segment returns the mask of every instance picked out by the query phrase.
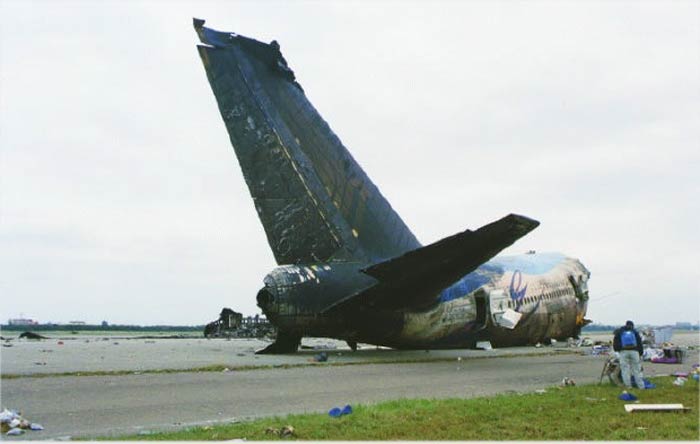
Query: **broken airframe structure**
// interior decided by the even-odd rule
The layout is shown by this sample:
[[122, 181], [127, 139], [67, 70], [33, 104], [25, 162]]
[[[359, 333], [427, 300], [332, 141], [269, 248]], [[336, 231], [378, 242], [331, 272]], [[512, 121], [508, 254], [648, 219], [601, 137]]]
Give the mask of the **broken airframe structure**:
[[236, 312], [229, 308], [225, 307], [221, 312], [218, 319], [206, 325], [203, 332], [205, 337], [210, 338], [222, 337], [231, 338], [254, 338], [271, 337], [275, 335], [275, 328], [266, 318], [258, 315], [245, 317], [240, 313]]
[[466, 230], [423, 247], [308, 100], [275, 40], [268, 44], [229, 32], [221, 32], [205, 27], [203, 20], [194, 19], [194, 27], [201, 41], [198, 50], [267, 239], [279, 267], [266, 276], [257, 297], [258, 306], [278, 330], [276, 342], [263, 351], [270, 353], [295, 352], [303, 336], [331, 337], [347, 341], [353, 349], [360, 342], [403, 348], [449, 348], [474, 347], [478, 341], [490, 341], [496, 346], [518, 345], [577, 336], [586, 321], [588, 271], [579, 261], [557, 253], [537, 253], [493, 259], [495, 255], [538, 226], [539, 222], [513, 213], [474, 231]]

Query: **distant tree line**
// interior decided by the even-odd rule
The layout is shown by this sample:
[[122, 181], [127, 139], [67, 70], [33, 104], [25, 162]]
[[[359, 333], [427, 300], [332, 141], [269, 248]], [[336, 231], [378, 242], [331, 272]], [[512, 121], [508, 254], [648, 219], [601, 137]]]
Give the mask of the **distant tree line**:
[[[587, 325], [582, 328], [582, 332], [607, 331], [612, 331], [622, 326], [623, 324], [617, 325], [594, 324], [596, 323]], [[700, 329], [700, 327], [697, 323], [696, 325], [692, 325], [688, 327], [684, 327], [683, 329], [687, 328], [690, 330], [696, 331]], [[669, 326], [675, 329], [678, 329], [678, 326], [674, 325]], [[641, 325], [641, 324], [636, 327], [647, 327], [647, 325]]]
[[582, 328], [582, 332], [605, 331], [611, 331], [616, 329], [620, 327], [620, 325], [616, 325], [594, 324], [588, 324]]
[[150, 326], [128, 325], [80, 324], [76, 325], [70, 324], [37, 324], [35, 325], [0, 325], [0, 329], [7, 331], [97, 331], [136, 331], [151, 332], [156, 331], [160, 332], [165, 331], [195, 331], [199, 332], [203, 331], [204, 325], [190, 326], [154, 325]]

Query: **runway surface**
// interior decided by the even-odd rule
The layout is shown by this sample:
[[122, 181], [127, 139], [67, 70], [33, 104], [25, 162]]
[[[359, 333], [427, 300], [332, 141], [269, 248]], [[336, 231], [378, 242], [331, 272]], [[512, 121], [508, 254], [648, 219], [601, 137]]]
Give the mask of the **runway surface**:
[[[391, 351], [399, 356], [403, 353], [422, 353], [435, 361], [416, 363], [400, 363], [333, 366], [322, 363], [293, 368], [263, 369], [223, 372], [187, 372], [164, 374], [131, 374], [123, 376], [96, 376], [24, 377], [2, 380], [2, 405], [21, 410], [27, 418], [44, 426], [45, 431], [28, 433], [16, 439], [56, 439], [66, 437], [85, 437], [155, 431], [192, 425], [250, 419], [255, 417], [310, 412], [325, 412], [333, 407], [348, 404], [371, 403], [400, 398], [424, 398], [471, 397], [508, 392], [530, 392], [560, 383], [563, 377], [569, 377], [580, 383], [597, 382], [606, 357], [589, 355], [576, 351], [550, 348], [547, 356], [534, 356], [527, 354], [543, 350], [532, 347], [523, 347], [511, 357], [499, 357], [476, 351], [479, 355], [465, 356], [464, 350], [450, 350], [437, 353]], [[652, 376], [689, 368], [698, 358], [697, 349], [692, 351], [683, 365], [645, 364], [645, 375]], [[366, 350], [364, 354], [370, 363], [373, 355], [381, 355], [384, 350]], [[315, 352], [307, 352], [295, 357], [303, 359]], [[456, 357], [445, 357], [452, 352]]]
[[[189, 369], [217, 365], [227, 367], [253, 366], [298, 365], [307, 363], [320, 350], [303, 350], [299, 353], [290, 355], [254, 355], [255, 350], [263, 348], [271, 342], [258, 339], [235, 339], [231, 340], [195, 338], [183, 339], [144, 338], [137, 335], [125, 336], [70, 335], [65, 333], [58, 335], [51, 335], [49, 339], [37, 341], [12, 339], [4, 342], [0, 362], [0, 372], [4, 375], [24, 375], [42, 373], [86, 372], [105, 371], [144, 371], [162, 369]], [[527, 354], [551, 351], [553, 348], [515, 347], [489, 351], [475, 350], [433, 350], [427, 355], [423, 350], [411, 351], [401, 351], [360, 344], [362, 348], [354, 354], [344, 342], [325, 338], [304, 338], [302, 346], [326, 350], [333, 363], [360, 363], [405, 361], [410, 360], [441, 359]], [[682, 346], [700, 346], [700, 336], [696, 333], [679, 333], [673, 335], [673, 343]], [[586, 334], [592, 341], [612, 341], [611, 333]], [[559, 349], [566, 344], [558, 343], [554, 348]]]

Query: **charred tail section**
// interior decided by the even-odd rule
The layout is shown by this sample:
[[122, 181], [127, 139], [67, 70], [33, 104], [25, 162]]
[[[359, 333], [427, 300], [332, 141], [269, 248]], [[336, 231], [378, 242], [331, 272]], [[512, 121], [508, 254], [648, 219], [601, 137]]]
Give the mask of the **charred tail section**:
[[291, 264], [348, 260], [371, 260], [396, 256], [421, 245], [308, 100], [275, 42], [268, 44], [231, 33], [217, 31], [204, 27], [204, 20], [194, 19], [194, 26], [202, 44], [197, 47], [257, 211], [278, 264]]

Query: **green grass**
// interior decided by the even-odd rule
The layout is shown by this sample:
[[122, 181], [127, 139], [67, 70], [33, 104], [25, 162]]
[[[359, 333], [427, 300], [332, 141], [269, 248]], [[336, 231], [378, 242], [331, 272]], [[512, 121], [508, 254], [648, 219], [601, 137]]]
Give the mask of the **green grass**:
[[326, 414], [310, 414], [262, 419], [249, 422], [190, 428], [181, 431], [125, 436], [108, 439], [131, 440], [227, 440], [241, 438], [248, 440], [269, 440], [288, 439], [266, 432], [269, 428], [278, 429], [290, 424], [295, 430], [292, 439], [309, 440], [588, 440], [700, 440], [698, 413], [698, 384], [690, 379], [683, 387], [672, 386], [673, 377], [660, 377], [652, 380], [658, 385], [656, 389], [634, 392], [642, 403], [681, 403], [693, 409], [689, 413], [661, 412], [625, 413], [624, 402], [617, 399], [622, 389], [609, 385], [593, 385], [570, 387], [551, 387], [545, 393], [512, 394], [481, 398], [433, 400], [397, 400], [374, 405], [356, 405], [352, 414], [333, 419]]

